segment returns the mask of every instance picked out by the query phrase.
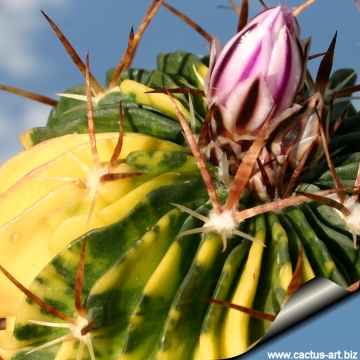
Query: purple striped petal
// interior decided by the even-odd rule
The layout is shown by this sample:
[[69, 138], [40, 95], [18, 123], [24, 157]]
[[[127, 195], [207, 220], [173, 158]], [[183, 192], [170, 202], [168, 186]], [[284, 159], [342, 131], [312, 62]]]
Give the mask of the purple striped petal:
[[259, 73], [256, 77], [247, 79], [237, 84], [236, 85], [223, 104], [219, 105], [219, 109], [222, 116], [223, 125], [233, 136], [234, 140], [239, 140], [244, 139], [249, 140], [253, 140], [256, 136], [263, 123], [263, 119], [266, 118], [273, 105], [273, 99], [266, 83], [262, 76]]

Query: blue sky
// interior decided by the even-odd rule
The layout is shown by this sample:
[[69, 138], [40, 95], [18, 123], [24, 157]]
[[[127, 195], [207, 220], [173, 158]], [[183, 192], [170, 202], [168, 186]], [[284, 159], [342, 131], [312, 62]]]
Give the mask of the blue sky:
[[[147, 0], [106, 0], [100, 1], [76, 0], [0, 0], [0, 83], [33, 91], [55, 98], [55, 93], [62, 92], [71, 86], [85, 81], [64, 50], [39, 10], [45, 11], [55, 22], [68, 38], [82, 58], [90, 51], [91, 70], [100, 83], [104, 83], [105, 73], [108, 68], [116, 66], [126, 47], [128, 34], [132, 25], [136, 29], [151, 1]], [[334, 68], [346, 67], [360, 69], [360, 13], [353, 0], [318, 0], [298, 17], [302, 31], [302, 37], [312, 36], [311, 55], [326, 50], [336, 30], [338, 34]], [[166, 9], [162, 7], [147, 30], [138, 50], [133, 66], [151, 69], [156, 68], [156, 55], [160, 52], [169, 52], [181, 49], [199, 55], [207, 54], [206, 41]], [[21, 146], [18, 140], [20, 134], [28, 128], [45, 125], [50, 107], [0, 91], [0, 164], [21, 150]], [[219, 5], [229, 6], [228, 0], [168, 0], [168, 3], [182, 11], [194, 20], [209, 33], [219, 38], [223, 45], [236, 33], [237, 15], [231, 9], [220, 9]], [[257, 0], [249, 0], [251, 17], [263, 9]], [[302, 4], [303, 0], [287, 0], [288, 7], [296, 7]], [[314, 76], [319, 60], [312, 60], [309, 67]], [[279, 5], [279, 0], [265, 0], [269, 7]], [[235, 0], [239, 5], [241, 0]]]

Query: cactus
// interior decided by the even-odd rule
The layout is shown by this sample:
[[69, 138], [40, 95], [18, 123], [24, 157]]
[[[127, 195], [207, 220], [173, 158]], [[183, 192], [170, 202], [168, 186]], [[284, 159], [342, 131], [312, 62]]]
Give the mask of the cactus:
[[[117, 68], [108, 70], [105, 89], [91, 75], [88, 55], [85, 65], [50, 18], [45, 15], [85, 77], [85, 84], [67, 89], [57, 103], [50, 101], [53, 106], [46, 126], [27, 130], [20, 138], [25, 150], [0, 167], [0, 204], [3, 211], [0, 215], [0, 318], [6, 318], [6, 329], [0, 330], [0, 356], [4, 359], [137, 359], [214, 359], [235, 356], [244, 352], [264, 335], [288, 299], [300, 285], [317, 276], [324, 276], [345, 289], [360, 280], [359, 233], [359, 120], [347, 96], [358, 89], [353, 70], [341, 69], [330, 75], [335, 38], [325, 54], [315, 81], [310, 74], [305, 75], [309, 43], [293, 32], [293, 42], [302, 45], [291, 72], [298, 82], [287, 102], [276, 91], [272, 92], [273, 104], [261, 106], [268, 93], [258, 75], [245, 92], [242, 86], [249, 78], [241, 78], [225, 98], [216, 91], [231, 81], [224, 70], [217, 42], [213, 41], [209, 58], [200, 58], [182, 51], [158, 55], [158, 68], [154, 70], [134, 69], [130, 65], [142, 33], [160, 6], [168, 4], [154, 0], [136, 34], [131, 31], [127, 50]], [[246, 114], [236, 101], [227, 101], [234, 92], [250, 103], [253, 97], [247, 98], [256, 84], [260, 106], [255, 102]], [[274, 16], [272, 22], [289, 21], [291, 10], [278, 8], [267, 10], [259, 16]], [[243, 11], [239, 38], [248, 32], [247, 26], [264, 27], [258, 16], [246, 26]], [[264, 111], [261, 124], [255, 123], [250, 113]], [[27, 96], [49, 103], [47, 98], [22, 91]], [[290, 88], [293, 78], [282, 78]], [[241, 113], [240, 118], [228, 117], [229, 113]], [[289, 30], [297, 26], [294, 18]], [[219, 80], [219, 67], [224, 78]]]

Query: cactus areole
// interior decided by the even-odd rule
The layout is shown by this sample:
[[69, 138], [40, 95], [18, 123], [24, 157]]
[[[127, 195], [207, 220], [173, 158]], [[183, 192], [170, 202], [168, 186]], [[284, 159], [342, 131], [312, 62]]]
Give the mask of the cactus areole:
[[[2, 88], [53, 106], [45, 127], [32, 128], [20, 136], [24, 150], [0, 167], [0, 358], [6, 360], [77, 360], [224, 359], [242, 354], [263, 337], [286, 302], [300, 285], [320, 275], [346, 289], [360, 280], [360, 257], [358, 242], [360, 234], [359, 117], [351, 103], [351, 94], [359, 90], [352, 69], [341, 69], [331, 73], [336, 37], [324, 53], [316, 79], [306, 70], [311, 41], [301, 39], [295, 11], [280, 6], [267, 9], [247, 23], [246, 11], [241, 10], [240, 29], [224, 48], [183, 14], [162, 1], [153, 1], [137, 32], [131, 30], [127, 49], [117, 68], [108, 70], [106, 85], [102, 87], [90, 73], [89, 56], [83, 63], [61, 31], [48, 16], [44, 15], [85, 78], [84, 84], [67, 89], [58, 101], [1, 84]], [[156, 70], [131, 68], [131, 63], [142, 34], [160, 6], [164, 6], [202, 34], [211, 45], [209, 57], [199, 58], [183, 51], [158, 55]]]

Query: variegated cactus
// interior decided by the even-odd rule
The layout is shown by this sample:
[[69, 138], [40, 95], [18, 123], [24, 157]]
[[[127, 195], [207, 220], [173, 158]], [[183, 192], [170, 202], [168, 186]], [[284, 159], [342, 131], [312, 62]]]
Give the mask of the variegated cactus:
[[268, 9], [245, 26], [221, 52], [217, 39], [213, 41], [209, 61], [184, 52], [159, 54], [157, 70], [133, 69], [130, 65], [142, 32], [156, 11], [164, 2], [154, 1], [137, 33], [130, 35], [128, 48], [118, 68], [109, 70], [105, 89], [90, 75], [88, 58], [84, 65], [55, 24], [46, 16], [86, 78], [86, 84], [68, 89], [52, 109], [46, 127], [30, 129], [20, 137], [25, 150], [0, 167], [0, 288], [0, 318], [6, 318], [6, 329], [0, 330], [0, 356], [4, 359], [110, 359], [216, 359], [240, 355], [264, 335], [289, 297], [300, 285], [316, 276], [323, 276], [345, 288], [360, 280], [359, 233], [359, 118], [346, 96], [357, 90], [353, 70], [337, 70], [331, 77], [329, 64], [334, 52], [334, 41], [326, 53], [315, 82], [306, 70], [309, 42], [303, 41], [293, 13], [287, 8]]

